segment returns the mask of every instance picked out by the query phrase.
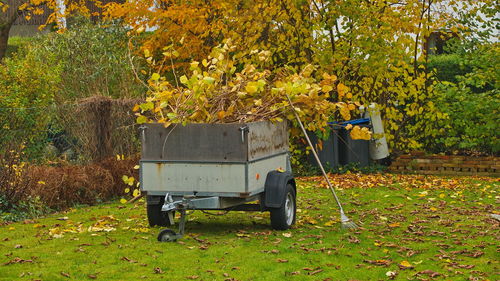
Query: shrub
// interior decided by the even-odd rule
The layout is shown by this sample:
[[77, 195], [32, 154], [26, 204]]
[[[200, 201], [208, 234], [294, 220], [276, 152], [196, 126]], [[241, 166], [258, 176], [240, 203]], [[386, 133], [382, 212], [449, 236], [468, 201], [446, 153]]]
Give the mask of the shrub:
[[453, 54], [431, 55], [427, 64], [428, 69], [435, 72], [435, 76], [438, 80], [442, 81], [446, 81], [458, 83], [457, 76], [461, 76], [466, 74], [471, 71], [471, 67], [464, 64], [464, 61], [460, 54], [454, 53]]
[[440, 121], [442, 126], [445, 130], [445, 134], [438, 139], [432, 149], [436, 152], [449, 151], [497, 154], [500, 150], [498, 118], [500, 103], [500, 91], [498, 77], [500, 77], [500, 71], [498, 67], [500, 63], [500, 47], [499, 43], [488, 43], [486, 44], [476, 45], [461, 51], [461, 63], [470, 66], [470, 72], [455, 76], [457, 83], [443, 81], [438, 87], [440, 94], [435, 103], [449, 118]]
[[443, 122], [442, 126], [445, 128], [445, 134], [437, 139], [436, 145], [433, 149], [437, 152], [448, 151], [484, 153], [489, 154], [497, 154], [500, 150], [500, 133], [498, 129], [498, 119], [494, 117], [499, 115], [500, 101], [500, 91], [496, 90], [480, 93], [474, 93], [468, 88], [461, 88], [458, 86], [450, 84], [441, 85], [443, 92], [439, 100], [438, 105], [442, 111], [446, 113], [449, 118]]
[[23, 148], [23, 144], [6, 148], [0, 155], [0, 220], [13, 221], [21, 220], [30, 217], [34, 217], [47, 212], [48, 208], [42, 203], [38, 197], [31, 196], [29, 188], [35, 184], [34, 179], [28, 174], [27, 163], [22, 160]]
[[[56, 156], [71, 147], [71, 159], [77, 159], [75, 152], [87, 160], [92, 152], [81, 153], [89, 140], [79, 137], [83, 134], [74, 134], [75, 128], [81, 128], [82, 116], [75, 113], [86, 108], [74, 105], [88, 97], [97, 95], [120, 100], [126, 97], [138, 97], [145, 91], [137, 81], [128, 57], [126, 29], [114, 24], [94, 24], [85, 19], [76, 19], [67, 31], [60, 33], [50, 33], [41, 35], [22, 45], [14, 56], [6, 59], [4, 65], [0, 65], [0, 130], [0, 145], [13, 141], [25, 140], [27, 157], [33, 160], [40, 160], [47, 149], [57, 150]], [[115, 110], [110, 114], [115, 124], [130, 133], [133, 129], [129, 111], [119, 112]], [[118, 145], [116, 150], [124, 151], [131, 146]], [[64, 143], [60, 145], [52, 142], [55, 136]], [[126, 104], [120, 101], [116, 104]]]
[[[26, 54], [17, 54], [10, 58], [4, 59], [4, 64], [0, 64], [0, 128], [2, 132], [0, 135], [0, 151], [8, 142], [18, 143], [25, 142], [27, 149], [27, 155], [31, 157], [40, 154], [45, 142], [46, 136], [46, 128], [52, 116], [48, 107], [54, 102], [54, 95], [58, 88], [60, 74], [61, 70], [56, 60], [48, 57], [43, 61], [33, 53], [28, 51]], [[52, 66], [48, 69], [44, 61], [50, 61]], [[34, 46], [26, 45], [27, 50], [33, 50]]]
[[[29, 50], [39, 57], [55, 57], [63, 69], [60, 77], [59, 92], [56, 96], [57, 103], [77, 100], [91, 96], [98, 95], [114, 98], [135, 97], [140, 96], [144, 91], [142, 84], [138, 83], [134, 74], [128, 55], [126, 29], [112, 23], [99, 23], [95, 24], [84, 18], [75, 18], [70, 26], [64, 33], [50, 33], [40, 37], [32, 43], [38, 50]], [[46, 67], [51, 67], [53, 62], [47, 61]]]
[[87, 165], [80, 165], [62, 164], [58, 166], [29, 166], [20, 160], [20, 153], [16, 151], [2, 156], [0, 160], [1, 167], [0, 172], [0, 220], [9, 221], [15, 221], [38, 216], [46, 213], [51, 210], [62, 210], [80, 204], [92, 205], [123, 195], [124, 190], [127, 186], [122, 180], [122, 176], [126, 174], [138, 178], [138, 171], [133, 168], [139, 162], [137, 157], [120, 160], [106, 159], [98, 163]]
[[8, 42], [7, 50], [6, 51], [6, 57], [11, 57], [21, 48], [28, 44], [32, 41], [32, 37], [28, 37], [12, 36], [13, 37], [9, 37]]

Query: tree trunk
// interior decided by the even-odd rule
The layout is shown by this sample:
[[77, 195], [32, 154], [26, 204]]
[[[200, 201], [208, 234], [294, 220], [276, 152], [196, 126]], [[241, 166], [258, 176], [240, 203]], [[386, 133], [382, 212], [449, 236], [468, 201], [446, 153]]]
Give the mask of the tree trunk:
[[0, 25], [0, 60], [2, 60], [6, 53], [7, 46], [9, 35], [10, 29], [12, 25], [11, 23], [7, 23], [7, 24]]

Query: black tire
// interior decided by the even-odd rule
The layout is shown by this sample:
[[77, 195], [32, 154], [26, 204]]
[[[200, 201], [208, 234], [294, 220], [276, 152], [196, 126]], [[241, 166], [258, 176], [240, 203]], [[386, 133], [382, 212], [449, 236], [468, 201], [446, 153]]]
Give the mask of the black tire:
[[149, 224], [151, 227], [158, 226], [169, 226], [168, 214], [166, 212], [162, 212], [161, 209], [164, 203], [164, 197], [160, 197], [159, 202], [160, 203], [155, 204], [151, 204], [149, 201], [147, 204], [147, 216]]
[[286, 187], [285, 197], [280, 208], [270, 208], [271, 225], [273, 229], [280, 230], [286, 230], [290, 228], [294, 224], [296, 220], [296, 194], [292, 185], [288, 183]]
[[177, 235], [173, 230], [167, 229], [165, 229], [159, 232], [157, 239], [159, 242], [173, 242], [177, 240]]

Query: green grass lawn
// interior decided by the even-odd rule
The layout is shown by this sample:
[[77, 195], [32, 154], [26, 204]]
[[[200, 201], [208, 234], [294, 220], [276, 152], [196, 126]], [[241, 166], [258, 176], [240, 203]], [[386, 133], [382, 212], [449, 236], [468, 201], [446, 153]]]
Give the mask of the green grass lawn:
[[[0, 280], [7, 280], [190, 280], [390, 280], [488, 280], [498, 280], [499, 266], [498, 242], [499, 234], [499, 222], [489, 216], [497, 212], [499, 179], [447, 179], [433, 178], [415, 179], [411, 177], [404, 183], [379, 181], [373, 176], [374, 182], [367, 184], [367, 177], [339, 192], [349, 216], [362, 227], [354, 231], [340, 230], [338, 210], [329, 190], [321, 187], [321, 182], [303, 178], [298, 184], [298, 222], [290, 231], [271, 231], [268, 213], [231, 212], [226, 215], [213, 216], [198, 212], [190, 213], [186, 237], [174, 243], [162, 243], [155, 241], [160, 228], [147, 228], [144, 201], [133, 204], [112, 203], [74, 209], [39, 219], [0, 226]], [[448, 181], [461, 181], [461, 186], [451, 188]]]

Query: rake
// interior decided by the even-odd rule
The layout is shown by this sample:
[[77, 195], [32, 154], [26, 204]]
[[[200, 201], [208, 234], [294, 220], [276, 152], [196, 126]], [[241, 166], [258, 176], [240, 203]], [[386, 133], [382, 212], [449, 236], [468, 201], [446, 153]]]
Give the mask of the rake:
[[288, 100], [294, 114], [307, 141], [311, 149], [317, 163], [320, 168], [323, 175], [333, 195], [335, 200], [338, 205], [340, 212], [340, 219], [342, 228], [347, 229], [354, 229], [359, 228], [353, 221], [349, 219], [345, 213], [338, 197], [329, 179], [319, 158], [306, 131], [300, 118], [297, 113], [289, 96], [286, 94]]

